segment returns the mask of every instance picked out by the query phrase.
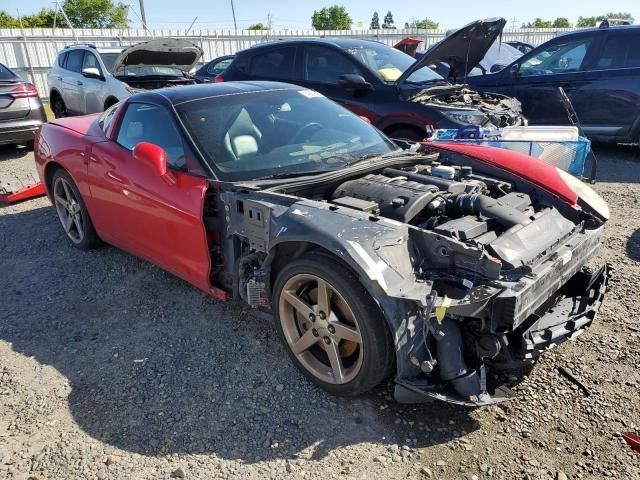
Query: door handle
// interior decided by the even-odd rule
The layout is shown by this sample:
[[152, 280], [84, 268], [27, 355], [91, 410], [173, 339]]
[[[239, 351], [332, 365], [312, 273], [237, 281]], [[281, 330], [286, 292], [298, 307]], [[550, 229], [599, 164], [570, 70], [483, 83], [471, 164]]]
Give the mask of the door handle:
[[111, 171], [107, 171], [106, 176], [110, 179], [116, 183], [123, 185], [127, 185], [128, 183], [127, 179], [116, 174]]
[[83, 82], [79, 81], [76, 81], [76, 84], [79, 86], [83, 85]]
[[62, 81], [62, 77], [57, 77], [57, 79], [58, 81]]

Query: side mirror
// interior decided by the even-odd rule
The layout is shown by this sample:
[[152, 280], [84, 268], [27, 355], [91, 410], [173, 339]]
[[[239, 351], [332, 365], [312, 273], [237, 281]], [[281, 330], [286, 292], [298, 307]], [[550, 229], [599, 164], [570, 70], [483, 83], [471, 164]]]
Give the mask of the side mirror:
[[519, 64], [516, 64], [512, 65], [509, 71], [512, 78], [518, 78], [520, 75], [520, 66]]
[[88, 67], [83, 69], [82, 70], [82, 74], [84, 77], [91, 78], [102, 79], [102, 76], [99, 69], [94, 67]]
[[368, 82], [360, 75], [356, 74], [346, 74], [344, 75], [340, 75], [338, 81], [339, 86], [345, 89], [350, 89], [355, 91], [359, 91], [372, 90], [373, 86]]
[[167, 173], [167, 154], [165, 150], [157, 145], [147, 142], [140, 142], [133, 148], [133, 157], [135, 161], [145, 164], [158, 176], [163, 178]]

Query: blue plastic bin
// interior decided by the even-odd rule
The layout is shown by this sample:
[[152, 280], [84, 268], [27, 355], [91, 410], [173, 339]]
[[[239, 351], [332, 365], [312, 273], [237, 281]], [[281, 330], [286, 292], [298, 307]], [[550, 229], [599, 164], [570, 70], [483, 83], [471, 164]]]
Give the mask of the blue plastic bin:
[[540, 159], [572, 174], [580, 177], [584, 175], [586, 160], [591, 148], [591, 142], [587, 138], [579, 137], [578, 141], [535, 141], [513, 140], [454, 139], [442, 140], [448, 142], [458, 142], [496, 147], [516, 151]]

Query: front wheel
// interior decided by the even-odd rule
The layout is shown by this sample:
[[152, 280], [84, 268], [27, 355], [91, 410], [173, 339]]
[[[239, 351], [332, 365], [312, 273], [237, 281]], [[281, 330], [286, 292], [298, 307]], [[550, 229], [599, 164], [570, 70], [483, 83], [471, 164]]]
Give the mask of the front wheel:
[[289, 355], [300, 370], [317, 385], [335, 395], [355, 395], [369, 390], [381, 382], [390, 374], [393, 363], [393, 348], [389, 330], [379, 310], [355, 275], [343, 265], [327, 255], [313, 253], [289, 263], [278, 275], [275, 284], [273, 302], [276, 326]]
[[51, 108], [55, 118], [62, 118], [67, 116], [67, 112], [65, 103], [60, 95], [56, 93], [51, 95]]

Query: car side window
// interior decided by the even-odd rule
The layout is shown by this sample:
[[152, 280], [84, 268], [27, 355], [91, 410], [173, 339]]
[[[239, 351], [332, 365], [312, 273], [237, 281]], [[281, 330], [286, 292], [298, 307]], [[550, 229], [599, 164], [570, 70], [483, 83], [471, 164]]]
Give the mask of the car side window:
[[175, 124], [174, 120], [166, 109], [159, 106], [141, 103], [130, 103], [125, 112], [118, 131], [116, 142], [127, 150], [132, 151], [139, 142], [149, 142], [161, 147], [167, 152], [167, 164], [173, 169], [186, 170], [186, 162], [184, 145], [182, 137]]
[[102, 70], [99, 62], [97, 58], [93, 53], [86, 51], [85, 51], [82, 68], [83, 71], [86, 68], [97, 68], [100, 73], [101, 74], [102, 74]]
[[337, 85], [340, 76], [347, 74], [357, 74], [362, 75], [361, 70], [345, 56], [329, 48], [314, 46], [305, 47], [304, 62], [304, 79], [308, 81], [326, 84]]
[[68, 70], [79, 73], [81, 72], [82, 68], [84, 54], [84, 50], [79, 49], [77, 50], [73, 50], [68, 53], [67, 59], [65, 67]]
[[293, 78], [293, 71], [295, 55], [295, 47], [285, 47], [269, 50], [263, 53], [258, 53], [252, 57], [249, 71], [252, 76], [286, 80]]
[[229, 59], [222, 60], [214, 64], [209, 65], [207, 68], [207, 73], [214, 76], [222, 73], [226, 70], [233, 60], [233, 58], [227, 58]]
[[63, 68], [65, 68], [65, 65], [68, 54], [68, 52], [63, 52], [65, 53], [61, 53], [58, 58], [58, 65]]
[[595, 63], [594, 69], [598, 70], [640, 67], [640, 30], [635, 30], [617, 31], [609, 31], [599, 56]]
[[551, 45], [530, 57], [520, 65], [520, 75], [524, 77], [575, 72], [579, 71], [588, 49], [592, 38], [583, 38], [577, 40], [562, 42]]

